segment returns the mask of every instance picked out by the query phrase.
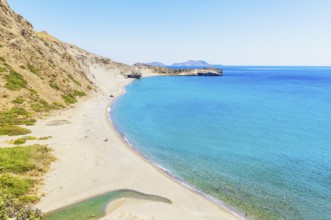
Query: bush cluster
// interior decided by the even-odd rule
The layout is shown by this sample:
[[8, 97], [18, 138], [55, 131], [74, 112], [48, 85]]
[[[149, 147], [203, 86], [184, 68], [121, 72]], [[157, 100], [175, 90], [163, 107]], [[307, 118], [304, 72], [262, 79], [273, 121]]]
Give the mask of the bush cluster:
[[27, 82], [23, 77], [22, 75], [17, 72], [13, 70], [11, 70], [9, 74], [5, 76], [6, 82], [5, 87], [10, 90], [15, 91], [23, 88], [27, 88]]

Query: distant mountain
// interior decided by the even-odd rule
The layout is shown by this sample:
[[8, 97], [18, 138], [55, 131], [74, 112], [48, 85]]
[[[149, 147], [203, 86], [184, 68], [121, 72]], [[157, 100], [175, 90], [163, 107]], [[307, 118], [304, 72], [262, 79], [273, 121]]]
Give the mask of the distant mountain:
[[160, 62], [150, 62], [145, 64], [148, 64], [146, 65], [161, 67], [165, 67], [166, 65]]
[[205, 61], [201, 60], [189, 60], [189, 61], [181, 63], [175, 63], [170, 66], [176, 66], [191, 67], [206, 67], [215, 66], [211, 64], [210, 64]]
[[222, 66], [218, 64], [209, 64], [208, 62], [201, 60], [190, 60], [185, 62], [179, 63], [175, 63], [171, 65], [167, 65], [160, 62], [153, 62], [143, 63], [146, 65], [158, 67], [205, 67]]

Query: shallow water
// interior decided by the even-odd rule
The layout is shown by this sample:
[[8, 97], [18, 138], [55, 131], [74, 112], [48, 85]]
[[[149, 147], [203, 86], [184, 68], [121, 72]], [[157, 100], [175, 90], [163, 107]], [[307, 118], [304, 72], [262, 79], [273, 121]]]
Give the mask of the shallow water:
[[127, 93], [118, 99], [113, 106], [111, 113], [112, 120], [118, 129], [132, 145], [150, 160], [166, 169], [175, 176], [207, 194], [232, 206], [254, 218], [261, 219], [329, 219], [331, 210], [331, 67], [224, 67], [224, 77], [155, 77], [139, 80], [127, 87]]
[[130, 190], [119, 190], [100, 195], [77, 203], [54, 211], [47, 213], [43, 219], [46, 220], [94, 220], [99, 219], [105, 216], [107, 207], [109, 203], [117, 199], [122, 198], [130, 198], [139, 199], [158, 202], [171, 203], [171, 201], [165, 198], [159, 196], [153, 195], [149, 195]]

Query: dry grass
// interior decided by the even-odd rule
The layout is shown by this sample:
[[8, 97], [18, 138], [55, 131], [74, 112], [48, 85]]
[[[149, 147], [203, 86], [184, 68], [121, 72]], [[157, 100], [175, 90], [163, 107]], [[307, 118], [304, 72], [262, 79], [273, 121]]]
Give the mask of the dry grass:
[[49, 168], [51, 162], [55, 160], [49, 148], [41, 145], [31, 145], [33, 146], [6, 148], [0, 148], [0, 219], [41, 219], [41, 213], [31, 208], [32, 204], [36, 203], [39, 199], [37, 192], [41, 183], [40, 176], [44, 174]]
[[35, 194], [36, 188], [40, 182], [38, 178], [48, 171], [50, 165], [55, 159], [51, 152], [51, 149], [46, 146], [40, 145], [33, 145], [31, 146], [20, 147], [4, 148], [0, 148], [0, 192], [20, 200], [24, 200], [26, 201], [33, 202], [38, 199]]
[[41, 145], [31, 145], [33, 146], [20, 147], [4, 148], [0, 148], [0, 173], [4, 173], [23, 174], [31, 176], [40, 176], [47, 171], [51, 162], [54, 161], [54, 157], [51, 154], [51, 149], [45, 146]]

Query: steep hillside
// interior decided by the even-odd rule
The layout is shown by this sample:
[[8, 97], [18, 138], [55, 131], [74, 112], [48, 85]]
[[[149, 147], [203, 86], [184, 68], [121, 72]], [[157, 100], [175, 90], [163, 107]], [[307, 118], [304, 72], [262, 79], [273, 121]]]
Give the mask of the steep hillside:
[[111, 69], [123, 74], [132, 71], [130, 67], [126, 65], [114, 62], [109, 59], [98, 56], [87, 52], [73, 45], [67, 44], [60, 41], [44, 32], [35, 32], [32, 25], [21, 16], [17, 14], [10, 8], [5, 0], [0, 0], [0, 107], [0, 111], [4, 111], [16, 107], [20, 107], [37, 114], [66, 106], [76, 102], [82, 97], [90, 94], [93, 90], [97, 89], [93, 82], [96, 77], [91, 70], [94, 66], [100, 66], [105, 69]]

